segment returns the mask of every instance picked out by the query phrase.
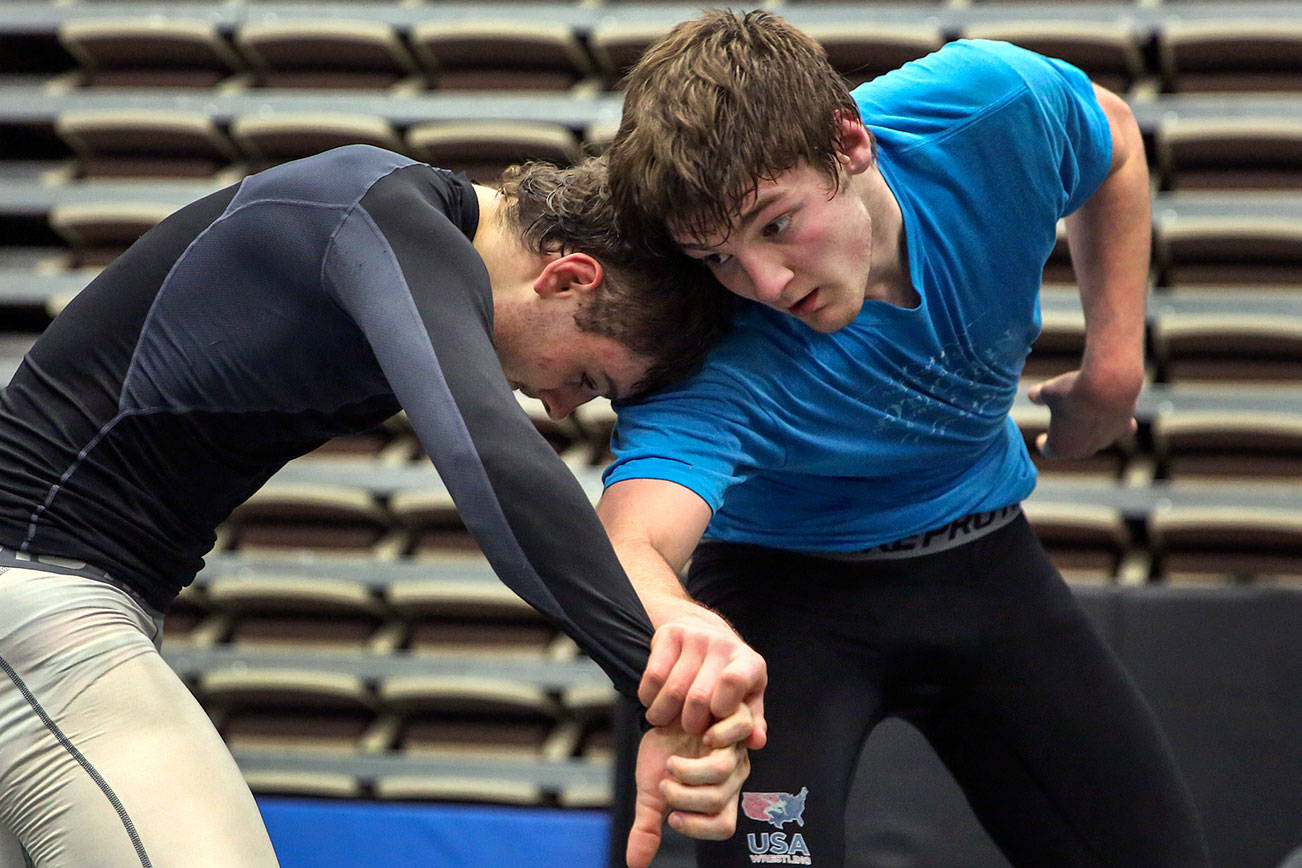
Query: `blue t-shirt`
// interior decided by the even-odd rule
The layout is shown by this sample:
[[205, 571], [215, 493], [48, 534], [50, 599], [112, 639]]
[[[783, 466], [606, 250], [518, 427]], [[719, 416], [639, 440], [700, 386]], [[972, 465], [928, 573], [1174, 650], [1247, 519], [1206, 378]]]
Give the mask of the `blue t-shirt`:
[[854, 322], [834, 334], [818, 334], [792, 316], [744, 302], [733, 333], [714, 351], [697, 377], [636, 403], [620, 404], [606, 484], [639, 477], [669, 480], [693, 490], [714, 510], [707, 537], [801, 551], [855, 551], [922, 532], [962, 516], [1019, 502], [1034, 489], [1035, 469], [1009, 413], [1026, 355], [1040, 328], [1038, 293], [1044, 264], [1054, 245], [1057, 220], [1080, 206], [1105, 178], [1112, 157], [1109, 125], [1084, 74], [1071, 66], [1003, 43], [961, 40], [860, 87], [853, 93], [878, 143], [878, 163], [902, 210], [911, 279], [922, 303], [912, 310], [869, 299]]

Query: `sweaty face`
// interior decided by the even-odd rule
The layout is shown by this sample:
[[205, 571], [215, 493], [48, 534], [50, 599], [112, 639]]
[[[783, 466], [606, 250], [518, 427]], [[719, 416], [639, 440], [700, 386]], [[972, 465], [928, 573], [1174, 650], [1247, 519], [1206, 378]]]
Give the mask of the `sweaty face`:
[[725, 288], [742, 297], [788, 313], [820, 332], [834, 332], [853, 321], [862, 308], [869, 279], [873, 246], [872, 221], [862, 200], [846, 184], [833, 194], [828, 177], [806, 164], [784, 172], [774, 180], [761, 182], [754, 195], [745, 200], [729, 228], [699, 238], [673, 233], [686, 255], [703, 260]]
[[505, 375], [513, 388], [542, 401], [550, 418], [560, 419], [570, 414], [576, 407], [598, 396], [616, 399], [631, 395], [646, 375], [653, 362], [611, 338], [579, 330], [571, 315], [567, 320], [531, 329], [529, 334], [517, 335], [511, 340], [499, 340], [499, 355]]

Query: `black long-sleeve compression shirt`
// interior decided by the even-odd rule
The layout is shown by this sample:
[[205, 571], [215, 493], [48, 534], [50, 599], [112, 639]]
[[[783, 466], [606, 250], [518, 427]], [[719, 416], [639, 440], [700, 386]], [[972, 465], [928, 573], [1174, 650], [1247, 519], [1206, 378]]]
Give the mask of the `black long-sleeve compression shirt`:
[[473, 188], [465, 179], [377, 148], [350, 146], [263, 172], [179, 210], [141, 238], [70, 303], [35, 344], [0, 397], [0, 545], [31, 554], [74, 558], [102, 568], [162, 611], [199, 570], [220, 523], [284, 464], [336, 435], [368, 428], [403, 408], [456, 503], [463, 520], [503, 581], [577, 640], [625, 693], [633, 693], [648, 653], [651, 626], [580, 486], [524, 415], [502, 374], [492, 342], [492, 301], [488, 275], [471, 242], [480, 216]]

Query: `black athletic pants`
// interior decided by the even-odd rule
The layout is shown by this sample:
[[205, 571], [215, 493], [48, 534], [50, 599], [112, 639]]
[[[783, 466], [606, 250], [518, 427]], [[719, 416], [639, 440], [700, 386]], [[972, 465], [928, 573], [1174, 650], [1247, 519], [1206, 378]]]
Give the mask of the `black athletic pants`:
[[1137, 868], [1198, 868], [1209, 864], [1198, 818], [1153, 713], [1085, 617], [1022, 516], [1009, 525], [956, 549], [900, 560], [840, 561], [745, 545], [706, 542], [694, 556], [687, 587], [695, 598], [723, 613], [767, 660], [770, 678], [765, 704], [770, 743], [751, 755], [753, 770], [744, 787], [737, 833], [727, 842], [698, 842], [699, 865], [807, 864], [832, 868], [844, 862], [846, 804], [858, 755], [871, 729], [886, 716], [902, 716], [922, 732], [960, 784], [981, 823], [1011, 861], [1017, 866], [1133, 866]]

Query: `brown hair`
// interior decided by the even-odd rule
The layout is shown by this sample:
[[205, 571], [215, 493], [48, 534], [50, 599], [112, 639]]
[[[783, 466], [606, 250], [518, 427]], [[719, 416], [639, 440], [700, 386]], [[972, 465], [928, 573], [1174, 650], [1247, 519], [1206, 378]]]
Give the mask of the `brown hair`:
[[506, 201], [504, 217], [513, 223], [525, 247], [539, 253], [558, 251], [587, 253], [602, 263], [604, 278], [600, 287], [579, 309], [574, 319], [580, 330], [607, 336], [655, 362], [636, 390], [640, 395], [695, 373], [708, 351], [730, 326], [733, 300], [701, 264], [675, 251], [649, 252], [627, 241], [617, 228], [604, 158], [591, 157], [570, 168], [561, 168], [537, 161], [511, 167], [502, 175], [500, 188]]
[[676, 25], [662, 40], [650, 47], [626, 77], [622, 121], [608, 153], [612, 190], [628, 233], [664, 233], [666, 225], [697, 239], [727, 227], [758, 184], [804, 162], [820, 170], [839, 189], [839, 119], [861, 117], [844, 79], [832, 68], [822, 47], [814, 39], [770, 13], [711, 10], [702, 17]]

